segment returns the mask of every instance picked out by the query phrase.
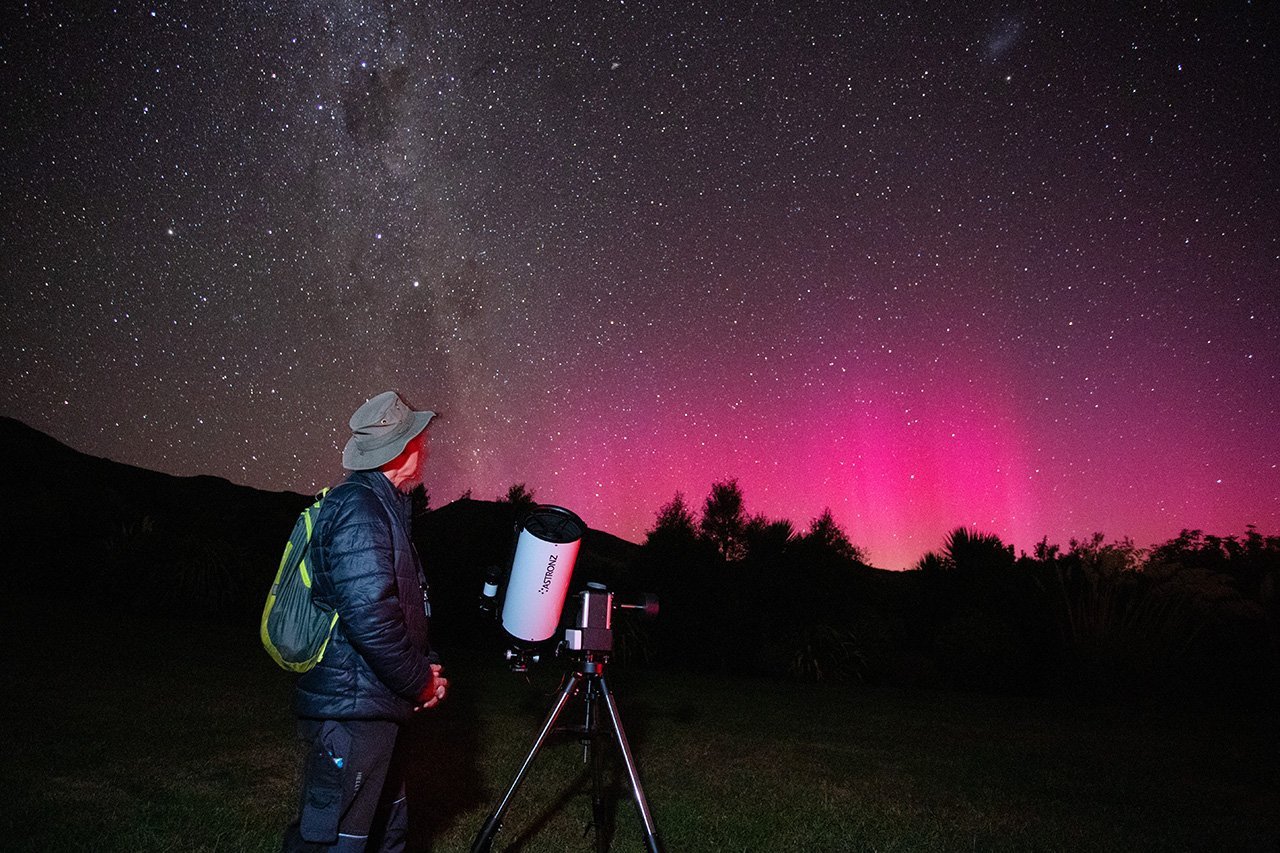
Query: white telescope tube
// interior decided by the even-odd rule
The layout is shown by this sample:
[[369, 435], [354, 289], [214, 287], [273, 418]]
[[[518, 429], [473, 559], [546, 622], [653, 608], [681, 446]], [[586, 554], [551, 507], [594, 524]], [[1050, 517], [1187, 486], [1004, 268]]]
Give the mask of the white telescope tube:
[[504, 630], [517, 639], [530, 643], [538, 643], [547, 640], [556, 632], [583, 534], [587, 527], [575, 514], [562, 507], [544, 505], [533, 508], [526, 516], [519, 535], [501, 618]]

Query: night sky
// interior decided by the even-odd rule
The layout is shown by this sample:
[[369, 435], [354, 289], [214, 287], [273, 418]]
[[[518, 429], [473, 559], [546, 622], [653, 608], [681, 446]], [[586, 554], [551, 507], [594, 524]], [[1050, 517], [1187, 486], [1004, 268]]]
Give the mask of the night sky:
[[259, 488], [311, 492], [338, 479], [347, 418], [364, 399], [390, 387], [445, 415], [433, 429], [429, 490], [437, 507], [464, 493], [494, 499], [516, 481], [577, 512], [592, 526], [638, 541], [677, 489], [698, 507], [715, 481], [737, 477], [750, 511], [805, 526], [826, 507], [877, 567], [908, 567], [959, 524], [998, 534], [1021, 550], [1100, 532], [1148, 546], [1190, 526], [1216, 533], [1280, 533], [1280, 95], [1276, 5], [1231, 1], [1212, 4], [829, 3], [283, 3], [9, 4], [0, 36], [4, 104], [0, 410], [86, 452], [179, 475], [213, 474]]

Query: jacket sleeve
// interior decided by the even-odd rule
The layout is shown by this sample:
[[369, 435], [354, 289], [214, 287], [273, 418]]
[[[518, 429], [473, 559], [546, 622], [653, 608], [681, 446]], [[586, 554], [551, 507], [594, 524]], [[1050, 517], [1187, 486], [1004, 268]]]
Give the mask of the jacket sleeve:
[[389, 517], [374, 494], [368, 488], [356, 487], [341, 496], [331, 520], [326, 565], [335, 606], [345, 635], [352, 646], [365, 660], [378, 678], [392, 691], [408, 699], [414, 699], [430, 679], [428, 659], [409, 639], [399, 598]]

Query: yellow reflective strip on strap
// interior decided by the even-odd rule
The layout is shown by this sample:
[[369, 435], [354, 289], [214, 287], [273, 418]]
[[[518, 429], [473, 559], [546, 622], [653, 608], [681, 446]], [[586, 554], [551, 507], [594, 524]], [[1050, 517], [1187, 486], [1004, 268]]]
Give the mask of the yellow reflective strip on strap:
[[[313, 535], [315, 519], [318, 514], [320, 506], [324, 498], [331, 489], [327, 487], [322, 489], [315, 503], [303, 513], [308, 541]], [[300, 574], [307, 589], [311, 589], [312, 583], [311, 576], [307, 569], [305, 557], [299, 564]], [[286, 545], [286, 556], [292, 543]]]
[[332, 635], [333, 630], [339, 618], [339, 613], [335, 610], [332, 615], [328, 634], [322, 644], [320, 649], [315, 658], [315, 662], [319, 663], [323, 658]]

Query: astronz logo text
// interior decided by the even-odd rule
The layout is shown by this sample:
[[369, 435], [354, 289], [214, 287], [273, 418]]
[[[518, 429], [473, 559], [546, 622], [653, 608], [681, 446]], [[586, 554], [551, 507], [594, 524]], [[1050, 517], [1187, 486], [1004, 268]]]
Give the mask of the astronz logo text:
[[554, 575], [558, 554], [550, 554], [543, 582], [540, 587], [539, 594], [544, 595], [548, 592]]

